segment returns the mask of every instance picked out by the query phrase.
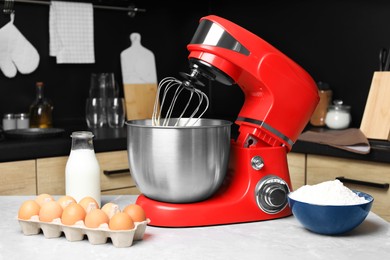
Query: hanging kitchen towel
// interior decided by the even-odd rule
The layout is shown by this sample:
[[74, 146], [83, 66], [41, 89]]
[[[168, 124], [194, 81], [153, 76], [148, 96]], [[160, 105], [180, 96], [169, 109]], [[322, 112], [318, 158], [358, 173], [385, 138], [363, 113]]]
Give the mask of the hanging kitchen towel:
[[303, 133], [299, 136], [298, 140], [317, 143], [327, 145], [341, 149], [361, 154], [368, 154], [370, 151], [370, 145], [367, 139], [363, 133], [359, 129], [353, 128], [342, 130], [329, 130], [318, 132], [309, 130]]
[[55, 56], [58, 64], [71, 63], [95, 63], [94, 46], [93, 8], [92, 3], [86, 3], [51, 1], [49, 19], [50, 56]]
[[33, 72], [38, 67], [40, 58], [39, 54], [32, 44], [27, 40], [14, 24], [14, 18], [15, 14], [11, 13], [11, 21], [1, 28], [0, 29], [0, 68], [6, 77], [11, 78], [15, 77], [18, 71], [23, 74], [28, 74]]

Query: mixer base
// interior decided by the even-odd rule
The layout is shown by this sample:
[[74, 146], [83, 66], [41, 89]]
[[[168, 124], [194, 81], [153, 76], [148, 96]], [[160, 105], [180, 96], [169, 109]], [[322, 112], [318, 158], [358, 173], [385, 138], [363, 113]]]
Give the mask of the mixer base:
[[[218, 192], [210, 198], [200, 202], [177, 204], [158, 201], [149, 198], [142, 194], [137, 199], [136, 203], [143, 207], [147, 216], [151, 220], [149, 226], [170, 227], [184, 227], [205, 226], [251, 222], [275, 219], [290, 216], [292, 213], [287, 203], [287, 198], [281, 209], [276, 212], [269, 213], [264, 211], [258, 204], [256, 197], [256, 189], [265, 177], [270, 176], [275, 176], [291, 187], [287, 163], [285, 147], [265, 147], [250, 149], [246, 148], [242, 148], [232, 145], [231, 150], [231, 158], [228, 172], [224, 182]], [[254, 156], [262, 156], [266, 166], [260, 170], [254, 170], [249, 163]]]
[[286, 217], [292, 214], [289, 208], [287, 208], [276, 215], [266, 214], [249, 214], [245, 208], [239, 205], [222, 205], [218, 202], [214, 202], [212, 199], [202, 202], [187, 204], [174, 204], [161, 202], [150, 199], [141, 194], [138, 198], [136, 203], [142, 206], [145, 210], [147, 217], [152, 221], [147, 225], [161, 227], [182, 227], [209, 226], [227, 224], [243, 223], [248, 222], [262, 221]]

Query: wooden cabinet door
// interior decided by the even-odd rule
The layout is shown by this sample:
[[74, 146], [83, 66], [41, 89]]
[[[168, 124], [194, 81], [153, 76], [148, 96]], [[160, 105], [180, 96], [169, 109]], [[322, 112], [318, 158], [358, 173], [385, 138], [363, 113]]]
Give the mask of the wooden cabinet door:
[[[390, 165], [385, 163], [379, 163], [357, 160], [338, 158], [325, 156], [311, 155], [307, 155], [307, 184], [316, 184], [326, 181], [333, 180], [337, 177], [343, 177], [347, 180], [343, 181], [344, 185], [350, 188], [368, 193], [374, 197], [374, 201], [372, 211], [388, 221], [390, 221], [390, 192], [388, 186], [390, 182]], [[361, 184], [353, 184], [356, 182]]]
[[63, 156], [61, 157], [57, 157], [45, 158], [37, 159], [37, 188], [38, 194], [47, 193], [53, 195], [65, 195], [65, 168], [68, 156]]
[[23, 160], [25, 161], [8, 162], [0, 163], [0, 195], [37, 195], [36, 184], [36, 168], [35, 160]]
[[132, 194], [137, 194], [139, 193], [133, 180], [130, 173], [127, 154], [126, 150], [122, 151], [118, 151], [99, 153], [96, 155], [100, 165], [101, 171], [101, 189], [104, 194], [127, 194], [124, 189], [130, 189]]
[[306, 171], [305, 172], [306, 164], [306, 156], [305, 154], [295, 153], [288, 153], [287, 157], [290, 176], [291, 181], [293, 190], [295, 190], [304, 185], [305, 185], [305, 181]]

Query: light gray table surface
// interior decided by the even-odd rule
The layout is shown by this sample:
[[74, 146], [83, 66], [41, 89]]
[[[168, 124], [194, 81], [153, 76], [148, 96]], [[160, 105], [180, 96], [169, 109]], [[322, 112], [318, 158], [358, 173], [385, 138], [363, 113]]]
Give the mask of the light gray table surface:
[[[390, 223], [371, 212], [362, 224], [351, 232], [341, 236], [326, 236], [313, 233], [303, 228], [294, 216], [278, 219], [247, 223], [202, 227], [178, 228], [167, 228], [147, 226], [142, 240], [133, 242], [132, 246], [122, 248], [114, 247], [110, 240], [104, 244], [96, 245], [90, 244], [87, 236], [81, 241], [69, 242], [63, 234], [57, 238], [45, 238], [42, 233], [35, 235], [24, 235], [18, 222], [17, 215], [19, 207], [24, 200], [35, 197], [29, 196], [0, 196], [1, 219], [0, 224], [0, 260], [21, 259], [55, 259], [60, 260], [91, 259], [95, 260], [102, 259], [120, 260], [127, 259], [214, 259], [325, 259], [329, 260], [352, 259], [390, 259]], [[102, 196], [102, 204], [112, 201], [122, 207], [137, 200], [135, 195], [122, 195], [120, 196]]]

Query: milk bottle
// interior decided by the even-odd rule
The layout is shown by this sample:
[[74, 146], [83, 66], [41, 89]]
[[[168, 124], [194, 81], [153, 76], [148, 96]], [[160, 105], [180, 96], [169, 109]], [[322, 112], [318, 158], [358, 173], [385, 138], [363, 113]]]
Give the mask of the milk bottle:
[[83, 197], [89, 196], [95, 199], [98, 203], [100, 208], [101, 204], [100, 175], [100, 167], [95, 154], [93, 144], [93, 133], [88, 131], [77, 131], [72, 133], [72, 144], [65, 171], [66, 191], [66, 195], [72, 196], [78, 203]]

